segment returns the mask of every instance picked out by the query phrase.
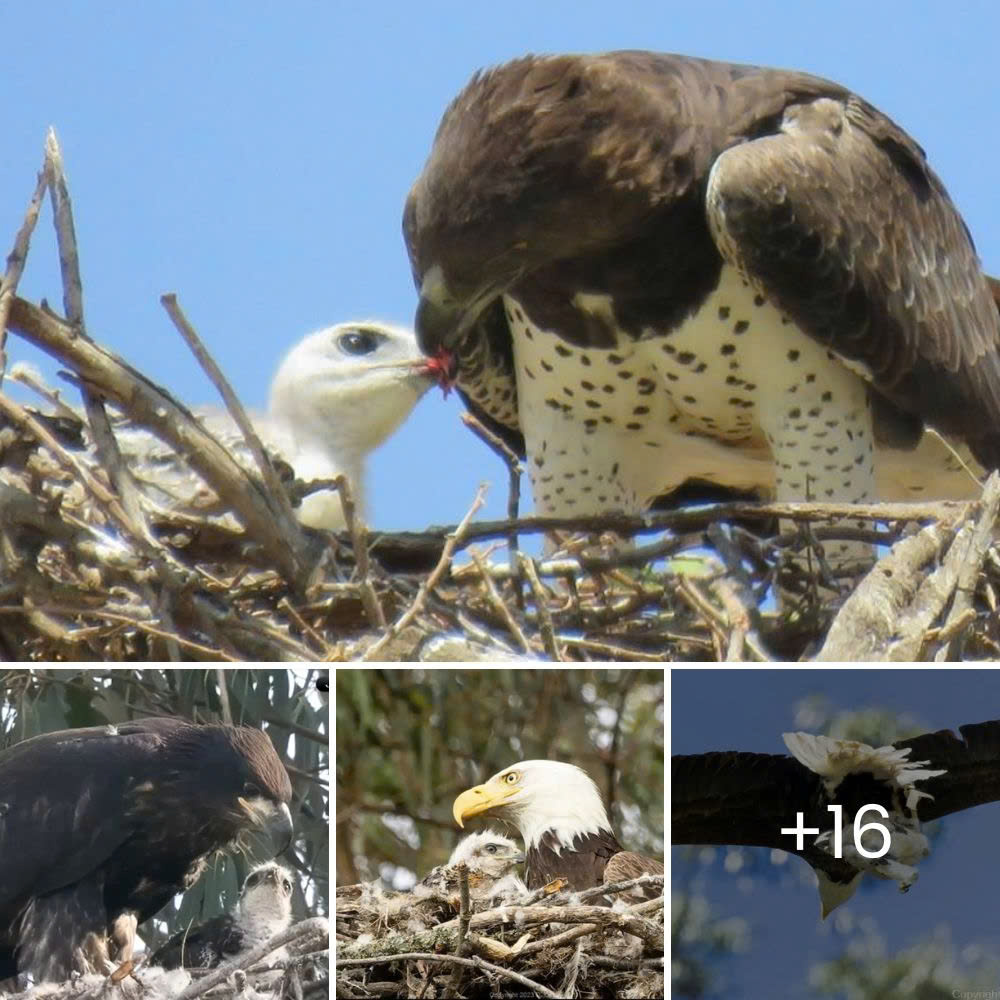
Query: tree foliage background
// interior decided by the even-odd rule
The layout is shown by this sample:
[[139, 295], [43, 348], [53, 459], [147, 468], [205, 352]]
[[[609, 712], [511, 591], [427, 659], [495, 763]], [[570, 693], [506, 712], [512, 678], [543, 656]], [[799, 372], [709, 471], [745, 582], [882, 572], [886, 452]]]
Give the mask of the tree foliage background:
[[[659, 857], [663, 856], [664, 678], [662, 670], [462, 669], [417, 670], [338, 669], [336, 673], [337, 793], [336, 845], [338, 886], [382, 877], [386, 883], [403, 889], [446, 860], [457, 841], [468, 833], [456, 827], [450, 810], [456, 795], [519, 760], [552, 758], [581, 766], [596, 782], [610, 808], [610, 818], [625, 848]], [[492, 822], [476, 818], [469, 827], [480, 830]]]
[[[171, 716], [198, 722], [228, 722], [264, 728], [290, 773], [294, 797], [290, 805], [295, 828], [293, 843], [277, 860], [295, 872], [294, 920], [329, 914], [328, 839], [329, 808], [328, 707], [316, 691], [316, 681], [327, 673], [312, 669], [205, 669], [20, 669], [0, 672], [0, 736], [3, 748], [43, 732], [124, 722], [154, 716]], [[267, 858], [266, 846], [251, 838], [246, 853], [219, 853], [198, 882], [174, 905], [139, 927], [139, 935], [151, 950], [176, 931], [233, 908], [248, 870]]]

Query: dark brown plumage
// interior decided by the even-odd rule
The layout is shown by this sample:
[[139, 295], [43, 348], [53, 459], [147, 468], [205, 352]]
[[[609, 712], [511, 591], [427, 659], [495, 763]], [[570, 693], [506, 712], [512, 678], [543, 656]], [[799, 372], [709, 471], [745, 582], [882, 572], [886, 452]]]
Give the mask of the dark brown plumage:
[[19, 743], [0, 753], [0, 979], [28, 972], [38, 981], [67, 979], [72, 972], [107, 972], [109, 961], [129, 959], [136, 927], [197, 881], [210, 856], [254, 828], [269, 828], [281, 836], [280, 851], [291, 839], [290, 779], [267, 735], [257, 729], [219, 725], [195, 725], [174, 718], [151, 718], [122, 724], [45, 733]]
[[895, 499], [972, 495], [976, 485], [927, 426], [967, 445], [984, 468], [1000, 467], [1000, 318], [967, 228], [918, 144], [887, 116], [842, 86], [807, 74], [642, 52], [528, 57], [476, 75], [446, 111], [425, 168], [409, 193], [403, 229], [420, 295], [416, 330], [424, 351], [453, 356], [458, 386], [469, 407], [529, 456], [536, 510], [559, 515], [643, 510], [658, 496], [694, 480], [777, 495], [779, 499]]
[[[672, 845], [696, 844], [739, 845], [776, 848], [798, 854], [831, 883], [847, 886], [856, 879], [860, 871], [845, 858], [837, 858], [808, 839], [802, 851], [793, 851], [794, 840], [779, 833], [800, 810], [804, 815], [804, 826], [827, 830], [831, 824], [826, 807], [833, 800], [843, 805], [847, 820], [863, 805], [874, 802], [893, 812], [893, 797], [885, 784], [861, 772], [843, 781], [832, 799], [819, 775], [789, 756], [729, 751], [674, 756], [672, 764]], [[919, 790], [931, 797], [921, 797], [912, 810], [921, 823], [1000, 799], [1000, 720], [959, 727], [961, 739], [948, 729], [893, 743], [895, 749], [909, 748], [909, 760], [946, 772], [919, 782]]]

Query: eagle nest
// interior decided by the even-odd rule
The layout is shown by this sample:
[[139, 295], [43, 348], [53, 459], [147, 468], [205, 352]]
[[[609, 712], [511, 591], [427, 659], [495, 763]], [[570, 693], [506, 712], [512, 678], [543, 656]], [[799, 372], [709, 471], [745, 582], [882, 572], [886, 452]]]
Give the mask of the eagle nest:
[[[126, 962], [111, 975], [91, 974], [76, 977], [63, 983], [45, 982], [20, 991], [4, 992], [0, 983], [0, 1000], [202, 1000], [313, 1000], [329, 997], [329, 926], [325, 918], [310, 918], [292, 925], [246, 953], [213, 968], [171, 969], [146, 964], [144, 959]], [[288, 949], [284, 958], [276, 957], [271, 953], [280, 948]]]
[[[604, 996], [636, 998], [664, 996], [663, 945], [663, 875], [646, 875], [638, 878], [576, 893], [558, 889], [559, 881], [528, 894], [523, 902], [472, 912], [464, 876], [458, 900], [442, 900], [439, 908], [393, 906], [364, 885], [337, 888], [337, 943], [336, 972], [338, 997], [488, 996]], [[633, 902], [641, 889], [660, 893], [655, 898]], [[603, 905], [605, 896], [618, 900], [610, 907]]]
[[[221, 392], [257, 461], [258, 474], [248, 473], [182, 403], [86, 334], [69, 205], [58, 147], [50, 134], [43, 170], [0, 290], [0, 325], [57, 358], [84, 396], [84, 411], [69, 408], [57, 393], [24, 371], [17, 375], [45, 400], [42, 406], [23, 406], [0, 390], [0, 558], [5, 589], [0, 618], [0, 646], [8, 658], [31, 660], [212, 659], [291, 660], [786, 660], [809, 656], [838, 660], [993, 659], [1000, 655], [1000, 554], [994, 541], [1000, 487], [994, 475], [978, 501], [874, 505], [726, 503], [650, 514], [569, 520], [516, 518], [521, 467], [505, 445], [465, 418], [508, 463], [511, 521], [473, 522], [480, 496], [460, 525], [407, 534], [373, 534], [359, 521], [345, 482], [339, 483], [348, 531], [334, 536], [300, 525], [294, 510], [304, 496], [330, 482], [304, 484], [278, 475], [245, 414], [172, 296], [163, 296], [164, 307]], [[126, 467], [107, 406], [115, 419], [150, 431], [210, 488], [211, 504], [202, 511], [172, 510]], [[15, 295], [44, 192], [52, 191], [65, 285], [66, 319]], [[831, 538], [862, 540], [893, 548], [860, 583], [835, 579], [815, 542]], [[562, 555], [539, 562], [520, 551], [519, 538], [556, 530], [638, 538], [635, 547], [566, 544]], [[777, 517], [798, 526], [775, 537], [767, 530]], [[870, 530], [830, 523], [847, 515]], [[491, 559], [492, 546], [507, 542], [504, 560]]]

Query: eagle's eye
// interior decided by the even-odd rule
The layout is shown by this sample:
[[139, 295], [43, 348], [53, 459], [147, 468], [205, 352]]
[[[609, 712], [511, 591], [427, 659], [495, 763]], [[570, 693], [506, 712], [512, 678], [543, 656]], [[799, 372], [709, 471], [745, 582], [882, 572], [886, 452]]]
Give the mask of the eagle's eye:
[[517, 782], [519, 778], [518, 772], [510, 772], [504, 776], [503, 781], [508, 784], [513, 784]]
[[260, 797], [262, 793], [257, 785], [251, 782], [246, 782], [243, 788], [243, 795], [248, 798], [256, 797]]
[[378, 347], [381, 341], [380, 336], [374, 331], [363, 329], [353, 329], [338, 336], [338, 346], [346, 353], [353, 356], [363, 356], [373, 353]]

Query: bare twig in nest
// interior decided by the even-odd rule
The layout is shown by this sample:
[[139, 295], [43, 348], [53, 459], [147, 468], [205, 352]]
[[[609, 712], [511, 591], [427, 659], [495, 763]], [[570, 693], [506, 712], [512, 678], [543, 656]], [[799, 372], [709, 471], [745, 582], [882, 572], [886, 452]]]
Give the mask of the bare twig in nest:
[[283, 524], [283, 512], [185, 408], [165, 392], [100, 345], [77, 336], [71, 326], [16, 296], [11, 305], [10, 328], [38, 347], [72, 367], [92, 389], [115, 401], [137, 425], [146, 427], [180, 453], [242, 521], [273, 562], [289, 579], [298, 580], [315, 562], [314, 548], [294, 518]]
[[311, 918], [296, 924], [281, 932], [240, 958], [223, 964], [212, 970], [210, 974], [192, 984], [179, 995], [175, 1000], [193, 1000], [204, 995], [216, 985], [223, 982], [235, 971], [249, 969], [275, 950], [289, 944], [303, 944], [314, 938], [328, 940], [329, 926], [326, 918]]
[[520, 974], [485, 961], [477, 956], [463, 958], [453, 955], [424, 952], [415, 952], [361, 959], [338, 959], [338, 967], [364, 966], [397, 961], [417, 960], [455, 963], [475, 968], [512, 981], [533, 990], [537, 995], [559, 1000], [560, 995]]
[[386, 626], [386, 619], [371, 579], [371, 561], [369, 556], [367, 527], [357, 513], [356, 504], [347, 477], [339, 474], [335, 480], [347, 528], [351, 536], [362, 599], [370, 624], [383, 630]]
[[996, 534], [1000, 504], [1000, 473], [994, 472], [988, 480], [982, 495], [980, 514], [969, 542], [968, 552], [961, 562], [952, 606], [938, 638], [939, 642], [948, 644], [935, 656], [936, 660], [959, 660], [962, 656], [964, 638], [967, 634], [967, 628], [975, 618], [973, 603], [976, 587], [988, 551]]
[[[974, 580], [982, 566], [1000, 504], [1000, 475], [993, 474], [985, 487], [976, 523], [968, 522], [961, 527], [958, 516], [945, 523], [936, 523], [897, 543], [889, 554], [880, 560], [845, 603], [836, 618], [818, 655], [817, 660], [914, 660], [919, 655], [927, 633], [954, 593], [960, 577]], [[925, 569], [946, 546], [947, 550], [939, 566], [926, 573]], [[962, 615], [971, 604], [964, 596], [955, 615]], [[971, 577], [966, 568], [970, 562], [972, 566]]]
[[531, 654], [532, 650], [529, 643], [511, 610], [502, 599], [494, 583], [488, 568], [483, 559], [475, 549], [471, 548], [467, 552], [479, 573], [488, 598], [491, 604], [503, 620], [508, 630], [524, 653]]
[[[470, 910], [470, 904], [468, 878], [468, 867], [462, 862], [456, 867], [459, 878], [460, 900], [459, 929], [454, 955], [463, 956], [467, 954], [468, 950], [466, 938], [469, 930]], [[458, 996], [458, 990], [463, 979], [465, 968], [461, 965], [456, 965], [444, 994], [445, 998], [453, 998]]]
[[448, 537], [438, 564], [427, 579], [422, 583], [412, 604], [365, 653], [361, 660], [374, 661], [385, 646], [422, 611], [429, 593], [434, 590], [449, 567], [453, 553], [460, 542], [464, 537], [475, 514], [485, 503], [486, 485], [480, 485], [473, 503], [453, 534]]
[[[519, 513], [520, 495], [520, 482], [523, 470], [517, 455], [500, 437], [488, 428], [471, 413], [464, 412], [461, 418], [464, 424], [492, 450], [505, 464], [508, 471], [509, 483], [507, 513], [508, 520], [516, 521]], [[516, 564], [516, 556], [519, 546], [516, 529], [509, 532], [508, 539], [510, 564], [513, 569]]]
[[[551, 911], [548, 916], [539, 918], [568, 923], [567, 914], [582, 909], [590, 913], [592, 920], [538, 941], [530, 943], [520, 950], [519, 955], [529, 955], [552, 947], [561, 946], [604, 927], [616, 927], [634, 935], [655, 947], [663, 948], [663, 926], [641, 918], [643, 914], [654, 913], [663, 908], [664, 901], [662, 896], [657, 899], [649, 900], [631, 907], [624, 915], [603, 907], [556, 907], [532, 908], [524, 912], [531, 913], [533, 918], [538, 917], [539, 912]], [[609, 914], [623, 918], [619, 923], [607, 918]]]
[[205, 373], [219, 392], [229, 413], [240, 430], [260, 472], [268, 492], [287, 518], [294, 521], [294, 514], [282, 485], [248, 415], [228, 381], [181, 308], [174, 293], [164, 293], [160, 298], [161, 303]]
[[538, 577], [533, 560], [524, 553], [518, 553], [521, 568], [527, 578], [533, 594], [540, 631], [545, 651], [551, 660], [560, 662], [564, 659], [555, 637], [554, 627], [546, 593]]
[[13, 248], [7, 259], [7, 269], [0, 283], [0, 390], [6, 367], [6, 350], [7, 322], [11, 304], [24, 270], [29, 250], [31, 237], [37, 224], [40, 208], [48, 182], [48, 169], [47, 161], [38, 175], [35, 189], [31, 198], [22, 224], [16, 235]]

